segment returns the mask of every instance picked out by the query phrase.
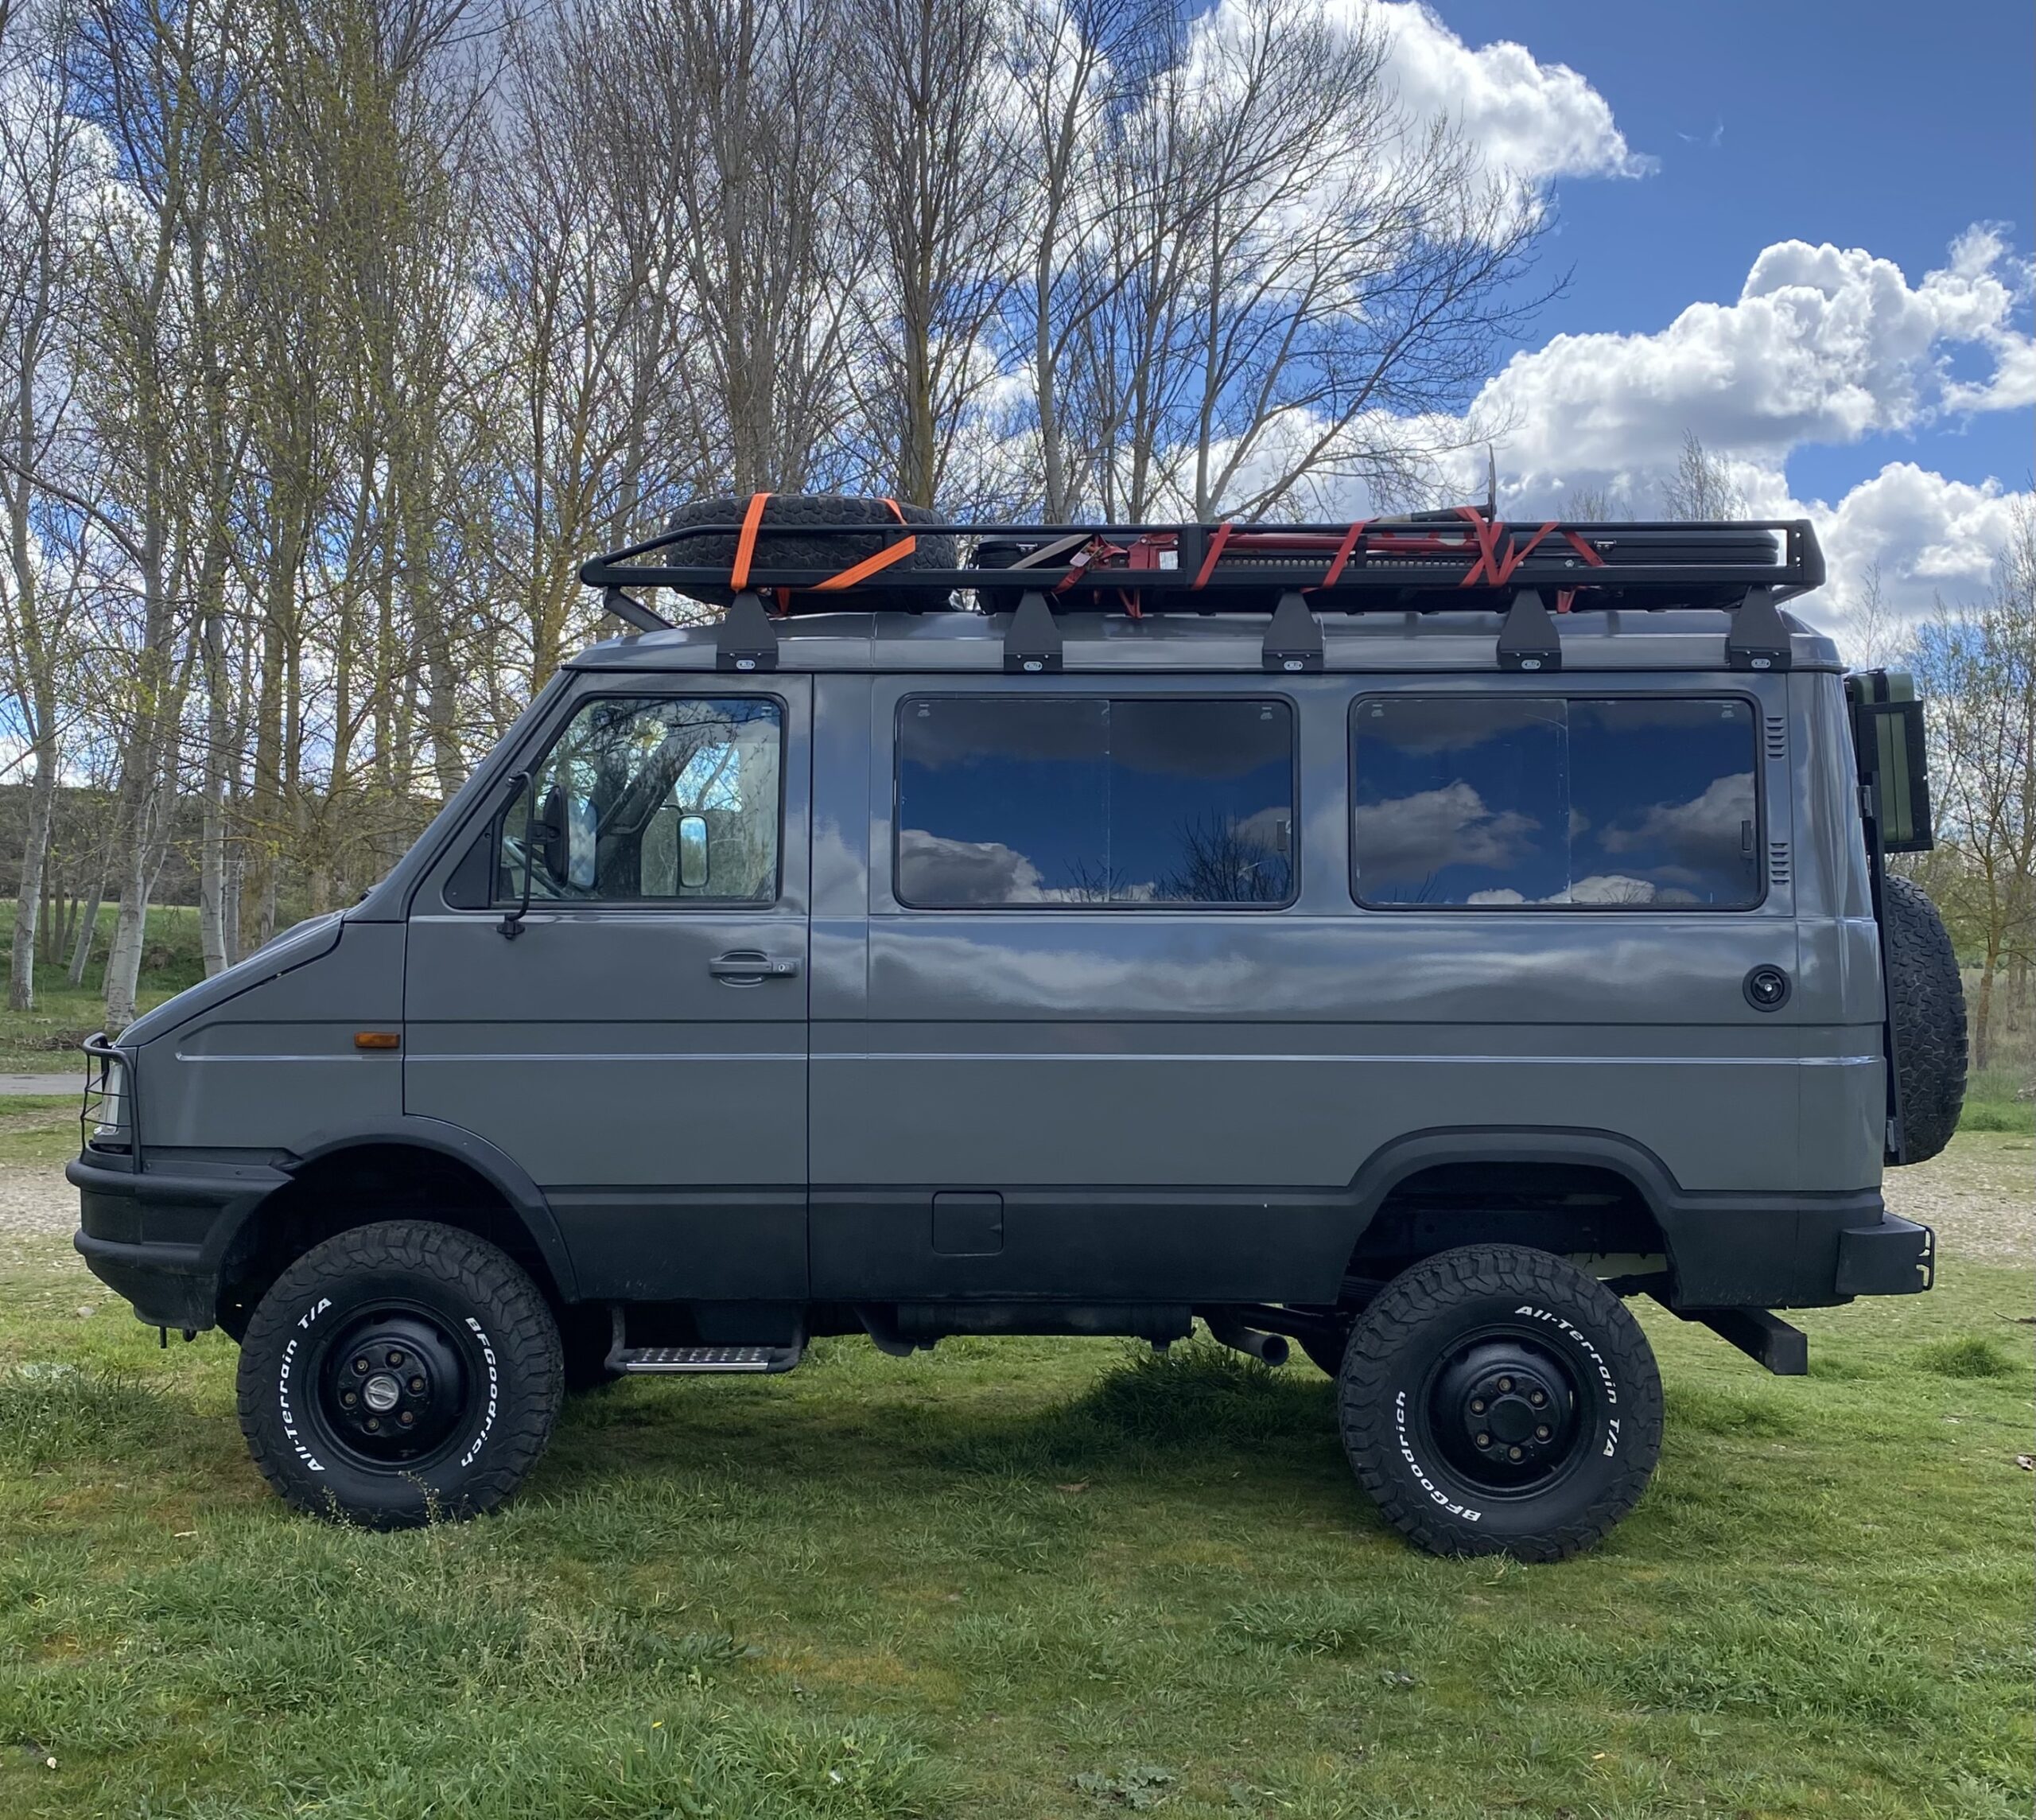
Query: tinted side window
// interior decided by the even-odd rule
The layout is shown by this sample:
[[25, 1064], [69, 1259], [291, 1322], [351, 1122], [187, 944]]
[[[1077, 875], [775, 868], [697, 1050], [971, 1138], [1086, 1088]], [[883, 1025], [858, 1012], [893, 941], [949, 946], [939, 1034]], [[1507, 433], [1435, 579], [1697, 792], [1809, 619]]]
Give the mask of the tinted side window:
[[593, 699], [578, 710], [506, 819], [499, 836], [495, 900], [506, 904], [520, 897], [526, 846], [531, 854], [531, 896], [534, 901], [771, 903], [777, 897], [780, 810], [779, 763], [781, 706], [768, 698]]
[[1376, 906], [1750, 908], [1762, 898], [1755, 784], [1755, 718], [1743, 700], [1407, 696], [1362, 698], [1353, 708], [1354, 889], [1360, 902]]
[[1294, 737], [1292, 707], [1282, 701], [974, 696], [908, 698], [899, 711], [896, 877], [899, 900], [919, 908], [999, 908], [1051, 905], [1284, 904], [1293, 898]]

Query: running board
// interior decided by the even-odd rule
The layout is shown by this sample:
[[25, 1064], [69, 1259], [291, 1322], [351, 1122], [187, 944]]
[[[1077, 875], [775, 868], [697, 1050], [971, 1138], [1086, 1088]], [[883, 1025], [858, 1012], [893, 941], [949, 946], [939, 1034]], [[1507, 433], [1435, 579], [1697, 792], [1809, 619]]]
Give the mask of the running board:
[[628, 1375], [772, 1374], [791, 1371], [801, 1362], [803, 1348], [795, 1346], [695, 1345], [618, 1348], [608, 1356], [610, 1368]]

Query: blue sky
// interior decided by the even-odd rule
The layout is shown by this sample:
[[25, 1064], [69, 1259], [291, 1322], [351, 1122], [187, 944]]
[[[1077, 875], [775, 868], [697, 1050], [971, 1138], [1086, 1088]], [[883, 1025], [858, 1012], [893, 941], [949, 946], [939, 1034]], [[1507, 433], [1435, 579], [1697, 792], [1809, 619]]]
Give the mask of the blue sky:
[[1519, 510], [1553, 505], [1565, 488], [1610, 485], [1646, 504], [1685, 427], [1730, 461], [1756, 510], [1813, 511], [1835, 558], [1828, 616], [1842, 618], [1876, 564], [1890, 604], [1909, 613], [1980, 592], [2014, 495], [2030, 487], [2036, 357], [2029, 344], [2036, 206], [2030, 71], [2036, 67], [2036, 10], [2020, 2], [1930, 14], [1908, 6], [1710, 0], [1690, 6], [1590, 0], [1439, 0], [1425, 11], [1396, 5], [1404, 88], [1422, 109], [1450, 108], [1544, 183], [1556, 212], [1544, 268], [1571, 274], [1486, 392], [1513, 420], [1498, 457], [1506, 496]]

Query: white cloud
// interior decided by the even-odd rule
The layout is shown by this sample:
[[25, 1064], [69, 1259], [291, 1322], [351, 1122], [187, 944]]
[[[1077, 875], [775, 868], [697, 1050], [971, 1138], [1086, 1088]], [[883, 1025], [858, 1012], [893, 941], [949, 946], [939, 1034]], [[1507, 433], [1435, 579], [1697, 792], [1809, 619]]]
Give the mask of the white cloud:
[[[1859, 607], [1876, 565], [1886, 605], [1899, 618], [1980, 594], [2007, 531], [2015, 494], [1996, 479], [1977, 484], [1950, 479], [1911, 461], [1890, 462], [1833, 502], [1796, 498], [1785, 475], [1789, 454], [1802, 445], [1846, 445], [1870, 434], [1912, 433], [1987, 411], [2026, 409], [2036, 400], [2036, 343], [2025, 328], [2033, 289], [2031, 262], [2014, 255], [1998, 228], [1980, 224], [1952, 243], [1945, 263], [1912, 285], [1898, 266], [1865, 250], [1792, 240], [1769, 246], [1755, 259], [1735, 302], [1693, 304], [1659, 332], [1557, 336], [1541, 348], [1517, 355], [1483, 387], [1467, 420], [1507, 426], [1496, 439], [1506, 508], [1517, 514], [1556, 511], [1572, 489], [1603, 490], [1638, 516], [1654, 512], [1687, 431], [1724, 465], [1754, 516], [1812, 519], [1826, 550], [1831, 581], [1794, 609], [1832, 630]], [[1454, 463], [1450, 488], [1465, 498], [1482, 492], [1482, 451]], [[1976, 361], [1984, 377], [1959, 375]]]
[[[1555, 492], [1583, 479], [1626, 479], [1672, 466], [1685, 431], [1694, 431], [1712, 451], [1775, 465], [1801, 443], [1848, 444], [1871, 433], [1910, 431], [1950, 414], [2019, 406], [2036, 400], [2036, 357], [2015, 317], [2028, 295], [2029, 274], [1992, 229], [1976, 228], [1954, 243], [1950, 262], [1911, 286], [1898, 266], [1867, 251], [1792, 240], [1769, 246], [1756, 258], [1735, 302], [1693, 304], [1658, 332], [1559, 335], [1541, 348], [1516, 355], [1482, 391], [1471, 414], [1509, 426], [1501, 453], [1519, 491]], [[1975, 350], [1991, 364], [1984, 382], [1953, 380], [1947, 364], [1959, 350]]]
[[1639, 176], [1654, 169], [1653, 160], [1634, 154], [1614, 121], [1611, 107], [1581, 75], [1565, 64], [1540, 63], [1522, 45], [1506, 41], [1471, 49], [1426, 5], [1360, 0], [1323, 0], [1328, 16], [1349, 18], [1370, 10], [1387, 29], [1393, 45], [1387, 68], [1402, 101], [1417, 118], [1449, 117], [1459, 124], [1491, 165], [1532, 185], [1566, 176]]

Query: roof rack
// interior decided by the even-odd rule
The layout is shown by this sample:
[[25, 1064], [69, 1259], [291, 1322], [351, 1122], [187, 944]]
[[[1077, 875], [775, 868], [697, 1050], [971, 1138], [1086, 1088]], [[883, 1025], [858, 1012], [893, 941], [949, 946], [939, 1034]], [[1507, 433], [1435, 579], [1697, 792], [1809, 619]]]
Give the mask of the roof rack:
[[[686, 525], [588, 562], [580, 574], [620, 619], [648, 630], [669, 623], [624, 590], [656, 586], [729, 604], [718, 637], [723, 669], [775, 668], [773, 618], [864, 605], [905, 611], [952, 611], [957, 593], [972, 593], [982, 611], [1012, 613], [1005, 635], [1005, 668], [1036, 674], [1061, 667], [1057, 616], [1071, 612], [1266, 614], [1265, 667], [1292, 672], [1322, 667], [1321, 613], [1506, 612], [1496, 655], [1502, 668], [1541, 671], [1560, 667], [1560, 617], [1576, 612], [1705, 606], [1731, 614], [1725, 657], [1735, 670], [1786, 670], [1791, 648], [1776, 606], [1823, 584], [1824, 558], [1809, 520], [1506, 523], [1475, 506], [1348, 523], [1065, 525], [966, 523], [932, 527], [899, 523], [771, 523], [756, 496], [739, 523]], [[954, 542], [966, 566], [919, 566], [915, 536], [931, 530]], [[814, 566], [814, 542], [850, 539], [876, 552], [844, 566]], [[734, 562], [682, 559], [724, 552], [733, 543]], [[773, 546], [800, 561], [772, 560]]]

